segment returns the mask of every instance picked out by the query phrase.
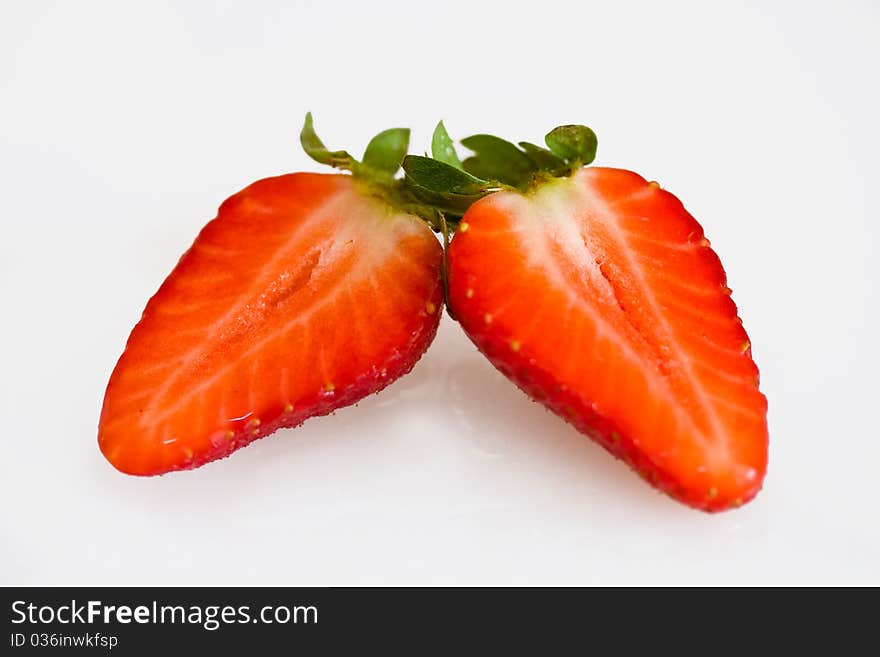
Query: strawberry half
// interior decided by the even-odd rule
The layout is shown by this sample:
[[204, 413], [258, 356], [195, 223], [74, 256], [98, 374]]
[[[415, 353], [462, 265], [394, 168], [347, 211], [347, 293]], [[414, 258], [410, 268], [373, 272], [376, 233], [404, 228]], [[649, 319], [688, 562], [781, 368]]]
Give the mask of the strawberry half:
[[442, 306], [441, 245], [422, 218], [396, 208], [398, 192], [393, 176], [407, 148], [408, 130], [389, 130], [374, 138], [360, 164], [343, 152], [328, 152], [313, 133], [308, 116], [302, 144], [315, 160], [354, 170], [354, 175], [296, 173], [258, 181], [223, 202], [216, 218], [207, 224], [147, 306], [110, 378], [100, 419], [98, 441], [103, 454], [118, 469], [128, 474], [151, 475], [191, 468], [224, 456], [281, 427], [294, 426], [313, 416], [326, 414], [383, 388], [412, 368], [435, 336]]
[[[583, 166], [595, 156], [595, 136], [586, 128], [568, 125], [547, 135], [548, 150], [524, 143], [521, 149], [485, 134], [461, 141], [478, 154], [462, 166], [476, 177], [459, 170], [457, 177], [437, 163], [407, 157], [403, 165], [415, 184], [444, 199], [448, 210], [466, 206], [447, 254], [449, 307], [471, 339], [498, 369], [530, 395], [629, 464], [651, 484], [687, 504], [710, 512], [739, 506], [759, 492], [766, 471], [768, 448], [765, 398], [758, 389], [758, 373], [720, 262], [699, 225], [676, 197], [631, 171]], [[444, 161], [454, 168], [456, 157]], [[438, 169], [447, 177], [439, 183]]]

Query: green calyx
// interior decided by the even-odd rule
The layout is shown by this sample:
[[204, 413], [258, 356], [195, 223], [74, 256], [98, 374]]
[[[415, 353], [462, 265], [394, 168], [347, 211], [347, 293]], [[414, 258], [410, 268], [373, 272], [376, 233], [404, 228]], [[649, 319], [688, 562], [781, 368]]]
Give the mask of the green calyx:
[[404, 179], [397, 176], [409, 146], [410, 130], [406, 128], [393, 128], [382, 131], [370, 140], [360, 161], [346, 151], [330, 151], [316, 134], [311, 113], [307, 113], [300, 135], [300, 142], [307, 155], [317, 162], [345, 171], [350, 171], [353, 177], [362, 183], [364, 189], [398, 209], [420, 216], [428, 222], [434, 230], [440, 232], [440, 222], [434, 208], [417, 199], [410, 191]]
[[[448, 294], [446, 255], [451, 234], [458, 226], [458, 222], [472, 204], [489, 194], [504, 190], [516, 190], [526, 193], [549, 179], [567, 176], [594, 160], [597, 146], [596, 134], [586, 126], [570, 125], [557, 127], [545, 136], [546, 148], [527, 142], [512, 143], [492, 135], [480, 134], [462, 139], [460, 143], [474, 153], [462, 161], [442, 121], [436, 126], [431, 143], [431, 156], [407, 155], [410, 133], [408, 128], [394, 128], [382, 131], [370, 141], [360, 162], [346, 151], [330, 151], [316, 134], [311, 113], [307, 113], [299, 139], [305, 152], [317, 162], [350, 172], [354, 178], [360, 181], [367, 192], [380, 198], [393, 207], [421, 217], [443, 240], [443, 259], [441, 274], [447, 311], [452, 315]], [[396, 176], [402, 167], [405, 176]]]
[[[432, 135], [431, 156], [407, 155], [410, 133], [408, 128], [394, 128], [382, 131], [370, 141], [360, 162], [345, 151], [330, 151], [315, 133], [312, 116], [308, 113], [300, 137], [301, 144], [308, 155], [318, 162], [351, 172], [354, 177], [365, 182], [367, 188], [397, 208], [419, 215], [437, 232], [442, 233], [447, 240], [450, 231], [456, 229], [458, 220], [474, 202], [489, 194], [506, 189], [527, 192], [549, 179], [567, 176], [595, 160], [597, 137], [589, 127], [578, 125], [566, 125], [555, 128], [545, 136], [546, 148], [529, 142], [521, 142], [517, 145], [492, 135], [477, 134], [459, 141], [474, 154], [462, 160], [441, 120]], [[405, 176], [396, 176], [402, 167]]]
[[306, 114], [304, 125], [300, 134], [300, 142], [307, 155], [316, 161], [339, 169], [351, 171], [355, 176], [370, 179], [393, 179], [398, 170], [409, 146], [410, 130], [406, 128], [393, 128], [380, 132], [369, 143], [360, 162], [346, 151], [330, 151], [317, 135], [314, 129], [312, 116], [310, 112]]
[[546, 148], [527, 142], [521, 142], [517, 145], [492, 135], [480, 134], [464, 138], [459, 142], [474, 154], [461, 161], [444, 125], [441, 121], [433, 133], [431, 158], [407, 154], [402, 163], [406, 183], [415, 197], [450, 215], [453, 222], [462, 216], [470, 205], [487, 194], [506, 189], [527, 192], [548, 179], [567, 176], [594, 160], [597, 146], [596, 134], [587, 126], [571, 125], [557, 127], [545, 136]]

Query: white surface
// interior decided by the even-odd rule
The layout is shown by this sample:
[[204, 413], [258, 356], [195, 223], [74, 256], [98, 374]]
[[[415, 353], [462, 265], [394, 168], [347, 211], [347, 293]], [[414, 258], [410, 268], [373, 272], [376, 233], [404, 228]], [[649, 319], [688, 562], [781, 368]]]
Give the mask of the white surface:
[[[844, 3], [611, 3], [350, 3], [4, 2], [0, 11], [0, 370], [3, 458], [0, 462], [0, 583], [506, 584], [511, 583], [880, 583], [878, 373], [878, 233], [880, 8], [868, 0]], [[436, 343], [410, 376], [358, 406], [274, 435], [224, 460], [192, 472], [151, 479], [126, 478], [107, 465], [96, 447], [96, 425], [106, 379], [147, 299], [224, 198], [258, 177], [314, 167], [299, 150], [296, 137], [307, 108], [330, 146], [360, 151], [372, 134], [390, 125], [413, 125], [413, 149], [424, 149], [439, 117], [457, 137], [481, 131], [535, 141], [559, 122], [587, 122], [600, 136], [598, 163], [632, 168], [676, 193], [704, 225], [725, 266], [754, 348], [770, 405], [771, 463], [765, 489], [754, 502], [735, 512], [708, 516], [661, 497], [573, 429], [528, 400], [485, 362], [453, 322], [445, 319]]]

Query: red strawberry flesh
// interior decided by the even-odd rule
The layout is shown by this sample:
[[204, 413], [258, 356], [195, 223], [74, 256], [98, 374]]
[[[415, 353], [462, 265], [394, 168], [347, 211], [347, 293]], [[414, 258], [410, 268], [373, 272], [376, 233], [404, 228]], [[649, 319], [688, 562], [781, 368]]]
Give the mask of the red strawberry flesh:
[[653, 485], [692, 506], [711, 511], [735, 507], [751, 499], [761, 487], [767, 464], [766, 400], [758, 389], [758, 373], [720, 262], [699, 225], [676, 197], [630, 171], [593, 167], [581, 169], [570, 178], [550, 180], [529, 194], [502, 191], [476, 202], [464, 216], [448, 252], [450, 305], [467, 333], [496, 366], [534, 398], [541, 401], [631, 465]]
[[325, 414], [377, 391], [411, 369], [435, 336], [442, 303], [441, 246], [429, 228], [417, 217], [396, 211], [349, 176], [299, 173], [260, 180], [223, 202], [216, 218], [208, 223], [145, 309], [108, 383], [99, 426], [99, 446], [110, 462], [124, 473], [148, 475], [190, 468], [224, 456], [281, 426], [296, 426], [308, 417]]

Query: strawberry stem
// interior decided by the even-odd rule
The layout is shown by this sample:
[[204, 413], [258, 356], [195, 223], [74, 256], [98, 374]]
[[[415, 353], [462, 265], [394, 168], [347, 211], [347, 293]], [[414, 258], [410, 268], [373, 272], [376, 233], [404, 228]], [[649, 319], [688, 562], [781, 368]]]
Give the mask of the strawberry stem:
[[452, 320], [456, 320], [449, 301], [449, 291], [447, 265], [447, 253], [449, 246], [449, 227], [445, 216], [442, 211], [438, 210], [436, 212], [440, 224], [443, 241], [443, 247], [441, 267], [441, 281], [443, 289], [445, 306], [448, 314]]

